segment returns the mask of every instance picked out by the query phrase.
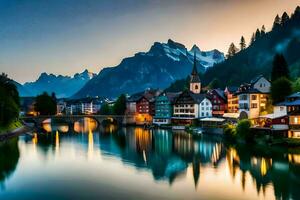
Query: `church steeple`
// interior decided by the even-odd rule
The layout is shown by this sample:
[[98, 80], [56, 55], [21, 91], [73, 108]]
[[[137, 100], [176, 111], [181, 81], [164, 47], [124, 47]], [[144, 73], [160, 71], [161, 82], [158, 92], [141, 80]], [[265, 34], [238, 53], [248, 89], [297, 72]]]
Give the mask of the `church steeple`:
[[194, 60], [192, 72], [190, 78], [190, 91], [194, 93], [199, 94], [201, 91], [201, 83], [198, 73], [196, 63], [197, 63], [196, 56], [196, 51], [194, 51]]

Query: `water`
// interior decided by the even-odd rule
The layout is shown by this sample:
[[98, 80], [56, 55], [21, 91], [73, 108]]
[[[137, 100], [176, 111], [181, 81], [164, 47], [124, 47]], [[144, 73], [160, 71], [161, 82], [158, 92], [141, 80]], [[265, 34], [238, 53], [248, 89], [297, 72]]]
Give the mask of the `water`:
[[104, 129], [97, 128], [97, 123], [86, 119], [83, 123], [76, 123], [73, 132], [69, 132], [69, 127], [65, 125], [45, 125], [44, 128], [53, 133], [34, 133], [33, 137], [23, 135], [0, 145], [0, 199], [131, 199], [276, 199], [300, 199], [300, 156], [296, 154], [289, 154], [280, 149], [267, 150], [246, 146], [231, 147], [227, 145], [219, 138], [204, 137], [196, 138], [184, 132], [173, 132], [169, 130], [144, 130], [140, 128], [123, 128], [118, 130], [113, 126], [109, 126]]

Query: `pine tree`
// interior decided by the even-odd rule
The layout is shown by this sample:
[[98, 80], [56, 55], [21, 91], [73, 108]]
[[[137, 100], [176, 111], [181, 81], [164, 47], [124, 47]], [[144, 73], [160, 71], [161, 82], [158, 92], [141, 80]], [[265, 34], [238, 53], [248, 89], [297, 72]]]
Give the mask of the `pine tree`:
[[261, 36], [264, 36], [266, 34], [266, 30], [264, 24], [261, 29]]
[[245, 39], [242, 35], [240, 42], [240, 49], [243, 50], [246, 48], [246, 44]]
[[228, 50], [227, 58], [229, 58], [233, 56], [238, 52], [238, 48], [236, 47], [234, 43], [231, 43]]
[[255, 40], [257, 40], [261, 37], [261, 33], [259, 29], [257, 29], [255, 35]]
[[284, 12], [281, 18], [280, 24], [282, 25], [282, 26], [288, 22], [290, 18], [289, 19], [289, 15], [285, 12]]
[[273, 26], [272, 30], [274, 30], [278, 28], [279, 27], [280, 27], [281, 20], [279, 16], [280, 15], [276, 15], [275, 20], [274, 18]]
[[252, 45], [255, 41], [255, 33], [253, 33], [250, 41], [250, 45]]
[[272, 82], [271, 87], [271, 96], [273, 104], [275, 104], [284, 101], [286, 96], [290, 95], [292, 92], [292, 86], [290, 81], [285, 77], [281, 77], [276, 80]]
[[272, 82], [276, 81], [279, 78], [284, 77], [288, 79], [289, 79], [289, 71], [287, 63], [283, 55], [281, 54], [276, 54], [274, 57], [273, 62], [273, 66], [272, 70], [271, 77]]

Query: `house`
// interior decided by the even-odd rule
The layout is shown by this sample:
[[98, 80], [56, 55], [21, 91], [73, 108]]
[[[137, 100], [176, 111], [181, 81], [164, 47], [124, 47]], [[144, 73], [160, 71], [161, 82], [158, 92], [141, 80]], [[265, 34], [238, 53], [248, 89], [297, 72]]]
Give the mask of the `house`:
[[227, 112], [230, 113], [237, 113], [238, 111], [238, 96], [236, 94], [237, 90], [238, 92], [238, 87], [233, 87], [235, 86], [229, 87], [230, 86], [226, 87], [224, 91], [225, 95], [227, 98]]
[[227, 99], [224, 91], [220, 89], [212, 89], [214, 90], [209, 90], [207, 93], [208, 97], [211, 101], [212, 105], [212, 115], [217, 117], [219, 116], [223, 116], [226, 111], [227, 113]]
[[181, 93], [173, 93], [165, 92], [155, 98], [155, 115], [153, 119], [153, 124], [161, 125], [164, 124], [170, 124], [173, 113], [173, 107], [174, 99]]
[[34, 107], [36, 98], [34, 97], [20, 97], [20, 115], [23, 116], [35, 116], [39, 113], [36, 112]]
[[66, 113], [67, 115], [86, 114], [95, 114], [99, 112], [102, 104], [105, 102], [99, 98], [95, 98], [87, 97], [88, 98], [77, 99], [66, 101], [66, 109], [65, 107]]
[[[129, 124], [135, 124], [139, 125], [148, 124], [152, 123], [153, 119], [154, 114], [155, 116], [155, 98], [160, 95], [161, 91], [152, 89], [148, 89], [143, 92], [140, 92], [132, 95], [127, 99], [126, 106], [126, 123]], [[132, 116], [134, 117], [129, 117]]]
[[274, 113], [279, 113], [283, 115], [287, 115], [288, 116], [289, 128], [290, 129], [288, 134], [290, 138], [291, 137], [300, 137], [300, 92], [297, 92], [287, 97], [285, 101], [277, 104], [274, 107]]
[[270, 83], [267, 79], [262, 76], [258, 76], [249, 83], [242, 84], [238, 89], [237, 93], [236, 93], [238, 97], [239, 109], [240, 116], [241, 118], [245, 118], [254, 119], [259, 117], [263, 111], [266, 111], [268, 105], [269, 99], [270, 88], [271, 84]]
[[179, 95], [174, 102], [173, 113], [172, 122], [176, 124], [185, 125], [192, 124], [195, 119], [197, 119], [207, 117], [212, 117], [212, 105], [211, 101], [207, 98], [206, 94], [196, 94], [191, 91], [186, 90]]

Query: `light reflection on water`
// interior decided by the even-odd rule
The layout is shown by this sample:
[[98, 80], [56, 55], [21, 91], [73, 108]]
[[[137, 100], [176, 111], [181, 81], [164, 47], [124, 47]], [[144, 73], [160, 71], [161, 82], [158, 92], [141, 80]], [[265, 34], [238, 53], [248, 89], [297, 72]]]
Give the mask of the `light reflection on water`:
[[295, 199], [299, 198], [300, 162], [299, 155], [285, 153], [277, 151], [266, 151], [246, 146], [231, 147], [223, 143], [221, 139], [208, 137], [196, 138], [184, 132], [173, 132], [169, 130], [145, 130], [141, 128], [127, 128], [117, 129], [112, 125], [103, 128], [97, 126], [96, 122], [85, 120], [74, 124], [74, 128], [67, 128], [74, 131], [65, 132], [58, 126], [50, 126], [52, 133], [34, 133], [33, 137], [25, 136], [20, 136], [19, 140], [11, 141], [5, 147], [0, 146], [0, 181], [2, 186], [0, 190], [0, 197], [9, 198], [23, 198], [64, 199], [101, 198], [134, 199], [271, 199], [279, 198], [286, 199], [290, 198]]

